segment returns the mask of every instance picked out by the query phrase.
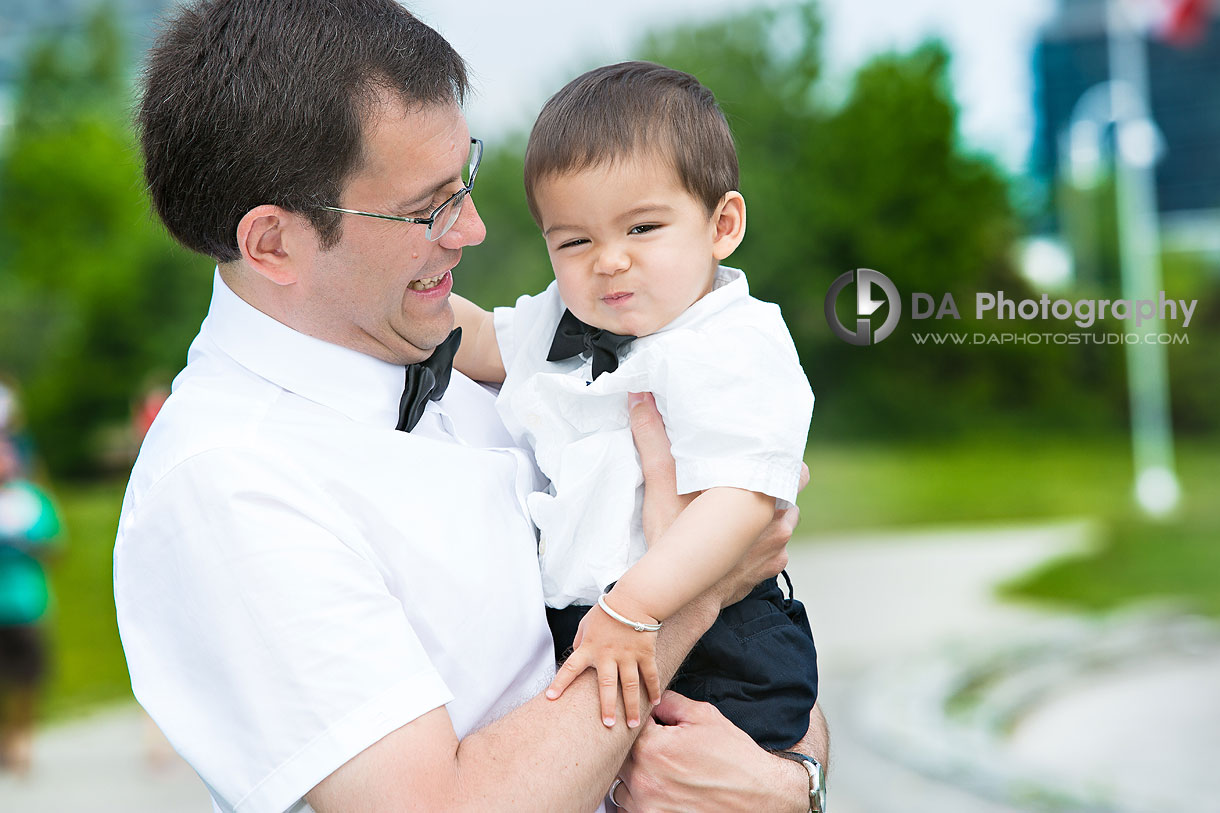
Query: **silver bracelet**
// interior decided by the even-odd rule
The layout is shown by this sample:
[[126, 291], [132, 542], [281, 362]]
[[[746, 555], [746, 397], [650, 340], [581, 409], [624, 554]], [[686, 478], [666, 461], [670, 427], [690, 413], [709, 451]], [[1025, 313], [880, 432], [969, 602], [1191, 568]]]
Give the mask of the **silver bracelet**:
[[615, 620], [627, 626], [631, 627], [638, 632], [657, 632], [662, 627], [662, 623], [651, 624], [633, 621], [621, 615], [608, 606], [605, 600], [605, 594], [599, 596], [597, 603], [599, 607], [609, 616]]

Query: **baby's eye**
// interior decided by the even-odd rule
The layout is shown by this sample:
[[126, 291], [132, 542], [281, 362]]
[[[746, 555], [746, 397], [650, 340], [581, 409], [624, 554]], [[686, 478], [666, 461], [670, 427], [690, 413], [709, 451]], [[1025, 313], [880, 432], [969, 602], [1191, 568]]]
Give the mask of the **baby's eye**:
[[633, 227], [629, 230], [629, 234], [644, 234], [654, 230], [660, 227], [660, 224], [642, 224]]
[[558, 247], [558, 249], [563, 249], [580, 245], [590, 242], [584, 238], [578, 238], [561, 243]]

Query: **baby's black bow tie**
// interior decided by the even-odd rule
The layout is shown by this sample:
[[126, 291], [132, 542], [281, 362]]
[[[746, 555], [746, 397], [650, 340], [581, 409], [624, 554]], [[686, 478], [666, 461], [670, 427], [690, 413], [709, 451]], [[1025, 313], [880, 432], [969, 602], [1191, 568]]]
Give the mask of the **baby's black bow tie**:
[[429, 400], [438, 401], [444, 394], [450, 381], [454, 357], [460, 344], [461, 327], [454, 329], [444, 341], [436, 347], [428, 359], [406, 366], [405, 388], [400, 400], [397, 430], [409, 432], [417, 425]]
[[618, 355], [620, 348], [637, 337], [617, 334], [587, 325], [572, 314], [570, 310], [565, 310], [557, 328], [547, 359], [552, 362], [562, 360], [585, 353], [591, 355], [593, 363], [592, 368], [594, 380], [603, 372], [612, 372], [617, 369], [619, 361]]

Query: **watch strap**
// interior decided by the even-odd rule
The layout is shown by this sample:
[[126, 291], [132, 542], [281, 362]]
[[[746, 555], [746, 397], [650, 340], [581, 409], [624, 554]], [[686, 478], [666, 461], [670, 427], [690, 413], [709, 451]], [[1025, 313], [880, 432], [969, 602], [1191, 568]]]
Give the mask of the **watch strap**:
[[808, 813], [825, 813], [825, 799], [824, 770], [821, 764], [814, 758], [804, 754], [788, 751], [773, 751], [773, 755], [801, 764], [807, 771], [809, 778], [809, 804]]

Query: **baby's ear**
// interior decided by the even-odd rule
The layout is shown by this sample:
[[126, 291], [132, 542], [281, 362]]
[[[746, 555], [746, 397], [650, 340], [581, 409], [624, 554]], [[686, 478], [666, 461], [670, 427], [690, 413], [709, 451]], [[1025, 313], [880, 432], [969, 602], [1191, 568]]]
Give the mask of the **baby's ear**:
[[746, 226], [746, 208], [743, 196], [738, 191], [730, 191], [724, 195], [712, 216], [713, 234], [713, 253], [716, 260], [720, 261], [730, 256], [740, 244], [744, 238]]

